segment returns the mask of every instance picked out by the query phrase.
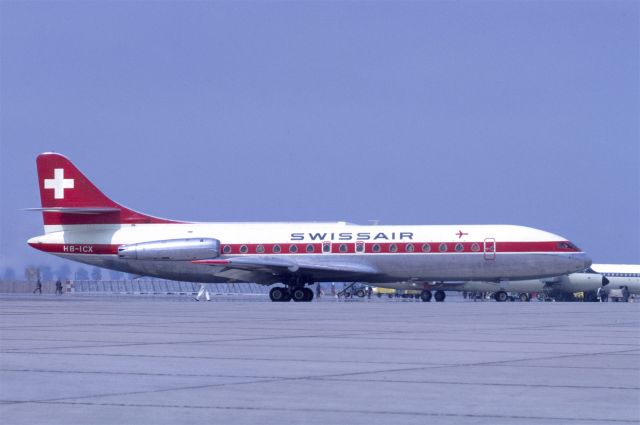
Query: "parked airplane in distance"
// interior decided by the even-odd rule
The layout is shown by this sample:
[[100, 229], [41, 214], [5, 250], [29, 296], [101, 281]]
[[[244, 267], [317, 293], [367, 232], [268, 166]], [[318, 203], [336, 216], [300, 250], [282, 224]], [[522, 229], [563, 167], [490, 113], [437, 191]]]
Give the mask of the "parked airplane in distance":
[[607, 289], [620, 289], [624, 286], [626, 286], [631, 294], [640, 294], [640, 265], [618, 264], [593, 264], [590, 269], [606, 277], [609, 283]]
[[42, 153], [37, 159], [41, 206], [45, 234], [29, 239], [29, 245], [39, 250], [79, 262], [139, 275], [196, 282], [254, 282], [266, 285], [283, 283], [270, 289], [271, 301], [310, 301], [314, 296], [308, 285], [324, 281], [344, 281], [391, 282], [412, 280], [433, 281], [485, 280], [494, 281], [541, 278], [571, 273], [587, 268], [592, 262], [585, 253], [565, 238], [537, 229], [513, 225], [393, 226], [364, 226], [345, 223], [197, 223], [161, 219], [137, 212], [116, 203], [106, 196], [65, 157], [55, 153]]

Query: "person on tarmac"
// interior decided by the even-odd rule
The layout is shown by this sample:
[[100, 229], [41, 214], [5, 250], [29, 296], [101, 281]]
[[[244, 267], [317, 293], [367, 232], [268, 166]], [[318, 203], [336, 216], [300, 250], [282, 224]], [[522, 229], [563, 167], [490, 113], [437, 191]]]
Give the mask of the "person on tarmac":
[[33, 292], [35, 294], [37, 291], [40, 294], [42, 294], [42, 284], [40, 278], [38, 278], [37, 281], [36, 287]]

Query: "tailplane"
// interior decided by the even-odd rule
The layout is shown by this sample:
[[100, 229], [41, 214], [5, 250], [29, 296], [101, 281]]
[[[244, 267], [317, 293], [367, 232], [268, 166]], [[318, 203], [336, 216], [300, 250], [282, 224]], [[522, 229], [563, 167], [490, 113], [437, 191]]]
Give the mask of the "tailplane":
[[178, 222], [154, 217], [134, 211], [115, 202], [102, 193], [70, 160], [64, 156], [56, 153], [42, 153], [36, 159], [41, 201], [41, 208], [34, 208], [30, 210], [42, 211], [43, 215], [44, 225], [113, 224], [158, 223], [176, 223]]

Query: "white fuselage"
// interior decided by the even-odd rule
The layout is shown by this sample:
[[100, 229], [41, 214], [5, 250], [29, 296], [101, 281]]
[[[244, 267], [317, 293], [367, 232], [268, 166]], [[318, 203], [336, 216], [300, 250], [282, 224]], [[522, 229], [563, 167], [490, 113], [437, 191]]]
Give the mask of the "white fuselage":
[[[32, 238], [28, 243], [33, 247], [68, 259], [134, 274], [200, 282], [247, 281], [254, 275], [235, 269], [229, 270], [223, 265], [195, 264], [189, 261], [137, 260], [118, 258], [118, 247], [144, 242], [188, 238], [214, 238], [220, 241], [220, 259], [244, 257], [259, 259], [286, 259], [301, 264], [313, 264], [316, 269], [326, 263], [328, 269], [351, 264], [369, 267], [376, 272], [363, 277], [372, 282], [391, 282], [403, 280], [483, 280], [495, 282], [509, 280], [542, 278], [576, 272], [589, 266], [590, 261], [584, 252], [569, 246], [564, 238], [547, 232], [522, 226], [494, 225], [420, 226], [364, 226], [339, 222], [335, 223], [202, 223], [46, 225], [44, 235]], [[313, 281], [354, 281], [357, 277], [353, 273], [342, 276], [334, 271], [324, 274], [320, 271], [313, 276]], [[261, 283], [269, 284], [278, 281], [265, 279]]]

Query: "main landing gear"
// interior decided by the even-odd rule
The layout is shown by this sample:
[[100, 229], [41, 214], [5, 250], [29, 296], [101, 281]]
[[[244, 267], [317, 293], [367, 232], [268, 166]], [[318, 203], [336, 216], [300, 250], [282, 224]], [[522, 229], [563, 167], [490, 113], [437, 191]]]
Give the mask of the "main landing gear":
[[291, 300], [298, 302], [308, 302], [312, 301], [314, 297], [314, 293], [310, 288], [298, 286], [290, 288], [286, 287], [275, 287], [270, 290], [269, 295], [271, 301], [276, 302], [287, 302]]
[[504, 302], [508, 300], [508, 294], [504, 291], [499, 291], [494, 294], [494, 297], [497, 302]]
[[[421, 298], [423, 302], [430, 302], [432, 298], [432, 294], [431, 291], [425, 289], [421, 292], [420, 297]], [[441, 290], [437, 290], [433, 296], [436, 302], [442, 302], [445, 300], [446, 296], [445, 292]]]

